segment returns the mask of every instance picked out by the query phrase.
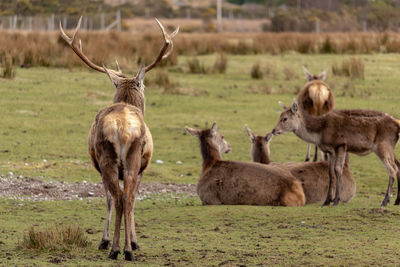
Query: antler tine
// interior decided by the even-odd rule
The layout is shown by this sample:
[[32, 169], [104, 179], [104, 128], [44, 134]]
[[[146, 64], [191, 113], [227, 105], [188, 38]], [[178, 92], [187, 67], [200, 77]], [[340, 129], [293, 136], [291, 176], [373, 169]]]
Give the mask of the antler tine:
[[145, 72], [149, 71], [153, 68], [161, 61], [168, 57], [172, 52], [173, 48], [173, 42], [172, 40], [179, 31], [179, 25], [177, 28], [174, 32], [169, 35], [165, 30], [164, 26], [161, 23], [156, 17], [155, 19], [160, 28], [164, 38], [164, 44], [162, 48], [160, 50], [159, 54], [153, 63], [145, 67]]
[[116, 65], [118, 72], [122, 73], [121, 69], [120, 68], [119, 64], [117, 60], [115, 60]]
[[[81, 16], [76, 27], [72, 37], [69, 37], [64, 31], [62, 27], [61, 21], [60, 20], [59, 26], [62, 38], [67, 42], [74, 52], [78, 55], [80, 59], [84, 62], [91, 68], [100, 72], [105, 73], [106, 71], [101, 67], [95, 64], [83, 53], [81, 40], [80, 39], [78, 45], [76, 44], [75, 39], [76, 36], [80, 28], [82, 21], [83, 16]], [[125, 78], [125, 77], [120, 70], [118, 65], [118, 71], [112, 70], [108, 70], [111, 72], [120, 77]]]

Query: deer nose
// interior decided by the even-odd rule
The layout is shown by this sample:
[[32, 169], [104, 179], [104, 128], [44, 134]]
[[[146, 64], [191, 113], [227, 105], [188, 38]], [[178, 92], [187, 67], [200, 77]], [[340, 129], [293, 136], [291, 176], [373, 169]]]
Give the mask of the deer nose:
[[275, 133], [275, 130], [274, 128], [271, 132], [274, 136]]

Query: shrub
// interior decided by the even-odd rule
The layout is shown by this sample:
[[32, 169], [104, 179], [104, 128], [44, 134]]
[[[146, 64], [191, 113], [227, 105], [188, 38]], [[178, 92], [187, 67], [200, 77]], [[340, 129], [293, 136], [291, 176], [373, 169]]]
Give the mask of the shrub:
[[50, 229], [39, 230], [33, 227], [28, 230], [19, 246], [22, 248], [41, 250], [39, 249], [48, 249], [52, 250], [59, 249], [70, 249], [74, 247], [87, 247], [90, 243], [85, 235], [83, 230], [80, 227], [68, 225], [69, 226], [58, 227], [54, 227]]
[[251, 77], [254, 79], [262, 79], [263, 77], [263, 72], [261, 70], [260, 63], [256, 63], [252, 66], [251, 71]]

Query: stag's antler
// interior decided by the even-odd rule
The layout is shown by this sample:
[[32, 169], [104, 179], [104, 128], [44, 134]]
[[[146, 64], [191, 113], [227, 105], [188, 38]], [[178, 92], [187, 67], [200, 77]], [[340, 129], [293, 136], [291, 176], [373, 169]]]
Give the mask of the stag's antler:
[[[78, 22], [78, 24], [71, 38], [65, 33], [63, 29], [60, 20], [59, 26], [62, 38], [67, 42], [72, 49], [81, 59], [83, 61], [91, 68], [100, 72], [105, 73], [107, 73], [106, 72], [103, 67], [99, 66], [95, 64], [85, 55], [84, 54], [82, 48], [81, 40], [79, 40], [79, 44], [77, 45], [75, 41], [76, 34], [77, 34], [80, 28], [82, 20], [82, 16], [81, 16]], [[118, 63], [116, 60], [116, 63], [118, 71], [113, 70], [109, 70], [109, 71], [122, 78], [126, 78], [122, 73]]]
[[145, 72], [149, 71], [156, 66], [159, 62], [168, 57], [171, 53], [173, 49], [173, 42], [172, 40], [179, 31], [179, 25], [174, 32], [169, 35], [165, 30], [163, 26], [160, 21], [156, 18], [155, 19], [159, 26], [162, 32], [164, 39], [164, 44], [159, 53], [159, 54], [153, 63], [145, 67]]

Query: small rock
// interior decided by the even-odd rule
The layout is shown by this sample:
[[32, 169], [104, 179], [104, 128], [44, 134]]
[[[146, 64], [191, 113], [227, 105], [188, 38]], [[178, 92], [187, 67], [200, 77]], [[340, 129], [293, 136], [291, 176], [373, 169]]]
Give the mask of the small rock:
[[85, 184], [88, 182], [85, 180], [83, 180], [82, 183]]
[[21, 175], [17, 176], [18, 179], [22, 179], [25, 178]]
[[26, 163], [23, 165], [28, 166], [29, 166], [29, 163]]
[[165, 162], [163, 161], [158, 159], [157, 161], [156, 159], [156, 164], [163, 164]]
[[90, 196], [94, 196], [94, 193], [89, 191], [88, 194]]
[[8, 172], [8, 175], [11, 177], [14, 175], [13, 172]]
[[306, 223], [304, 222], [306, 221], [301, 221], [302, 224]]
[[182, 164], [182, 161], [176, 161], [176, 164]]
[[43, 162], [46, 163], [48, 161], [45, 159], [43, 159]]
[[179, 177], [183, 177], [184, 175], [183, 174], [179, 174]]

